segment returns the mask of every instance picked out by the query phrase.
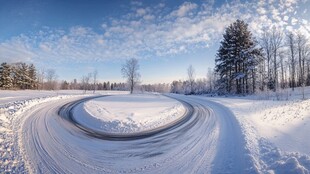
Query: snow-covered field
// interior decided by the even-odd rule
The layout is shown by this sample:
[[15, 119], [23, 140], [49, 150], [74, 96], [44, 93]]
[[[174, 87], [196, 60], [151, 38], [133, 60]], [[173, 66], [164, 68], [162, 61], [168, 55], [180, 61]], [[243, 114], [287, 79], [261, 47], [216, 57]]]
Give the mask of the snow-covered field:
[[[144, 139], [125, 141], [114, 141], [98, 139], [85, 135], [73, 125], [57, 115], [58, 109], [67, 103], [77, 101], [88, 96], [95, 96], [101, 94], [109, 95], [78, 104], [73, 110], [73, 116], [79, 123], [99, 131], [113, 133], [132, 133], [145, 131], [163, 126], [182, 117], [187, 110], [179, 101], [157, 94], [143, 94], [125, 95], [129, 92], [98, 91], [96, 95], [89, 91], [86, 95], [81, 91], [60, 91], [56, 92], [44, 91], [0, 91], [0, 173], [10, 173], [73, 172], [109, 172], [113, 173], [126, 172], [137, 173], [141, 172], [152, 173], [190, 172], [209, 173], [310, 173], [310, 141], [309, 137], [310, 127], [310, 100], [302, 100], [298, 92], [287, 92], [288, 100], [278, 101], [276, 96], [268, 93], [270, 100], [263, 100], [263, 95], [244, 97], [217, 97], [170, 95], [191, 105], [194, 110], [193, 114], [185, 123], [159, 134]], [[280, 96], [285, 99], [285, 91]], [[309, 97], [308, 88], [305, 97]]]
[[232, 110], [239, 122], [246, 139], [246, 147], [256, 163], [257, 171], [262, 171], [278, 173], [310, 173], [310, 141], [309, 137], [310, 127], [310, 100], [303, 100], [297, 99], [301, 96], [290, 95], [291, 100], [280, 101], [274, 100], [259, 100], [236, 98], [209, 98], [207, 99], [222, 104]]
[[185, 113], [185, 109], [181, 103], [177, 101], [159, 94], [135, 94], [131, 95], [125, 95], [109, 96], [95, 99], [81, 104], [75, 108], [73, 114], [76, 121], [85, 126], [100, 131], [110, 133], [135, 133], [143, 131], [147, 131], [161, 127], [169, 123], [180, 119]]

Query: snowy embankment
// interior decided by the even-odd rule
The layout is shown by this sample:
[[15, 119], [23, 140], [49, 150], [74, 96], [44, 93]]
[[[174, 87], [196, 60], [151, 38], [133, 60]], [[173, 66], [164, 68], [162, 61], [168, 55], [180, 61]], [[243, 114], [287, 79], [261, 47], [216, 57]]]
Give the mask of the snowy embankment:
[[[21, 101], [28, 100], [36, 98], [49, 97], [53, 97], [61, 95], [79, 95], [84, 94], [84, 90], [57, 90], [53, 91], [39, 90], [0, 90], [0, 107], [11, 102]], [[100, 90], [95, 92], [97, 94], [108, 95], [127, 94], [128, 94], [128, 91], [112, 91]], [[86, 94], [93, 94], [93, 91], [86, 91]]]
[[19, 149], [19, 140], [18, 136], [17, 131], [20, 127], [23, 119], [26, 119], [21, 116], [24, 111], [29, 110], [35, 106], [44, 103], [56, 100], [60, 100], [72, 97], [77, 95], [60, 95], [62, 96], [47, 97], [43, 97], [31, 99], [12, 102], [4, 104], [0, 107], [0, 162], [1, 164], [0, 173], [5, 172], [16, 172], [25, 171], [25, 167], [23, 162], [22, 155]]
[[235, 98], [208, 98], [208, 99], [222, 104], [231, 109], [237, 118], [240, 124], [246, 139], [246, 148], [254, 162], [256, 170], [265, 173], [309, 173], [310, 169], [310, 141], [309, 137], [310, 127], [310, 100], [298, 100], [282, 101], [260, 100], [255, 100]]
[[159, 128], [179, 119], [184, 115], [186, 110], [182, 104], [177, 101], [159, 94], [134, 94], [130, 95], [122, 95], [103, 97], [88, 101], [88, 102], [79, 104], [74, 110], [73, 115], [75, 120], [86, 127], [99, 131], [107, 133], [119, 133], [123, 134], [128, 133], [135, 133], [147, 131]]
[[[84, 97], [88, 95], [93, 95], [89, 90], [85, 96], [82, 91], [78, 90], [51, 91], [36, 91], [32, 90], [18, 91], [8, 91], [0, 90], [0, 173], [6, 172], [13, 173], [20, 173], [26, 170], [23, 162], [22, 155], [19, 149], [20, 138], [18, 136], [17, 130], [19, 129], [25, 119], [22, 115], [25, 111], [30, 110], [37, 106], [37, 105], [53, 101], [76, 97]], [[96, 94], [125, 94], [129, 92], [123, 91], [119, 92], [109, 91], [97, 91]]]

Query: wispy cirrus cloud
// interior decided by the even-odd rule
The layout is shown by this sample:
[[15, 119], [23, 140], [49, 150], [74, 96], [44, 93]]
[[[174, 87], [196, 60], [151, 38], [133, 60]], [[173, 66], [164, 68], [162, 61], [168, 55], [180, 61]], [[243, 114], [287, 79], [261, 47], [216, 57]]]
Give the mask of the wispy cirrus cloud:
[[58, 62], [69, 61], [76, 61], [80, 62], [93, 61], [101, 61], [131, 58], [131, 57], [142, 58], [167, 57], [194, 51], [198, 48], [202, 48], [207, 47], [215, 42], [218, 42], [225, 28], [236, 19], [242, 19], [248, 22], [250, 27], [254, 34], [259, 34], [264, 28], [274, 26], [290, 30], [294, 29], [299, 30], [309, 35], [309, 22], [305, 19], [300, 19], [297, 11], [300, 4], [308, 2], [293, 0], [283, 0], [275, 2], [273, 1], [260, 0], [251, 2], [241, 3], [237, 1], [230, 2], [217, 7], [211, 2], [199, 4], [191, 2], [185, 2], [177, 7], [170, 9], [163, 3], [150, 7], [146, 7], [140, 2], [132, 2], [132, 7], [129, 13], [118, 18], [112, 18], [97, 26], [101, 26], [100, 31], [96, 31], [92, 28], [85, 26], [74, 26], [68, 29], [60, 30], [47, 28], [31, 35], [23, 35], [17, 36], [0, 43], [0, 61], [39, 61], [50, 60]]

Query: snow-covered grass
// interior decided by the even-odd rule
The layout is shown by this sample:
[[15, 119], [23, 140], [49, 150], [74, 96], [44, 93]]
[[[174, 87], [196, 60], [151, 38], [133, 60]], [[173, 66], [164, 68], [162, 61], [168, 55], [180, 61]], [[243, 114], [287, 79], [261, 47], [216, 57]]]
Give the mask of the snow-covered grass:
[[[301, 96], [300, 89], [288, 93], [288, 100], [283, 98], [279, 101], [274, 97], [274, 93], [270, 93], [270, 100], [263, 100], [262, 95], [243, 97], [216, 97], [194, 96], [181, 96], [185, 99], [194, 98], [199, 98], [199, 104], [207, 106], [209, 102], [200, 102], [210, 100], [222, 104], [230, 109], [237, 119], [246, 142], [238, 143], [245, 147], [248, 160], [253, 162], [253, 172], [262, 173], [310, 173], [310, 141], [308, 134], [310, 131], [310, 99], [301, 100]], [[157, 128], [175, 120], [181, 117], [186, 110], [180, 102], [158, 94], [141, 94], [125, 95], [129, 92], [109, 91], [97, 91], [97, 94], [106, 94], [110, 96], [95, 99], [81, 104], [75, 108], [74, 115], [75, 119], [84, 125], [100, 131], [112, 133], [133, 133]], [[0, 173], [21, 173], [27, 171], [24, 163], [22, 151], [20, 151], [19, 146], [23, 132], [16, 133], [26, 118], [22, 117], [25, 112], [31, 111], [38, 105], [42, 106], [49, 105], [52, 100], [55, 103], [61, 100], [65, 103], [67, 99], [71, 101], [82, 98], [83, 91], [60, 91], [56, 92], [46, 91], [0, 91]], [[310, 98], [310, 89], [306, 88], [306, 98]], [[92, 95], [92, 92], [88, 91], [87, 95]]]
[[291, 100], [284, 101], [268, 100], [259, 100], [236, 98], [208, 98], [208, 99], [222, 104], [231, 109], [240, 123], [241, 127], [246, 139], [246, 148], [256, 165], [255, 165], [258, 171], [264, 171], [270, 173], [309, 173], [310, 169], [310, 141], [309, 137], [310, 127], [310, 100], [297, 100], [298, 96], [293, 96]]
[[147, 94], [139, 94], [111, 96], [99, 98], [81, 104], [74, 109], [74, 118], [81, 124], [96, 130], [111, 133], [134, 133], [151, 130], [163, 126], [180, 118], [185, 113], [185, 109], [181, 103], [177, 101], [162, 95], [149, 93]]

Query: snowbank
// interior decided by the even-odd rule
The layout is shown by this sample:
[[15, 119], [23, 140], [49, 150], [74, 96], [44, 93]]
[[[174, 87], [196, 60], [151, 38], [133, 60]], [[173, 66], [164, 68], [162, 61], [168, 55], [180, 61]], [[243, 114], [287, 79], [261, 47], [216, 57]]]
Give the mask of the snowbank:
[[38, 95], [43, 97], [17, 101], [7, 103], [0, 105], [0, 173], [25, 173], [26, 169], [24, 162], [22, 153], [19, 149], [20, 137], [18, 136], [22, 136], [22, 132], [18, 132], [23, 122], [26, 118], [22, 117], [24, 112], [33, 108], [40, 104], [45, 103], [52, 101], [66, 99], [74, 97], [81, 97], [86, 95], [62, 95], [50, 97], [43, 94], [39, 92], [39, 94], [34, 91], [27, 91], [29, 97]]
[[[46, 97], [53, 97], [61, 95], [80, 95], [84, 94], [84, 90], [57, 90], [53, 91], [39, 90], [0, 90], [0, 106], [6, 103], [18, 101], [28, 100], [30, 99]], [[109, 95], [127, 94], [130, 92], [126, 91], [110, 91], [102, 90], [98, 90], [97, 89], [96, 94]], [[86, 91], [86, 94], [93, 94], [93, 91]]]
[[229, 108], [236, 116], [242, 128], [242, 130], [246, 138], [246, 148], [249, 153], [249, 157], [254, 161], [257, 171], [263, 171], [269, 173], [310, 173], [310, 141], [309, 137], [310, 127], [310, 100], [270, 101], [272, 100], [255, 100], [232, 98], [208, 98], [208, 99], [222, 104]]
[[180, 118], [185, 113], [185, 109], [181, 103], [165, 96], [153, 94], [133, 94], [131, 95], [121, 95], [98, 98], [79, 105], [74, 109], [74, 118], [81, 124], [87, 127], [100, 131], [110, 133], [135, 133], [154, 129], [163, 126]]

